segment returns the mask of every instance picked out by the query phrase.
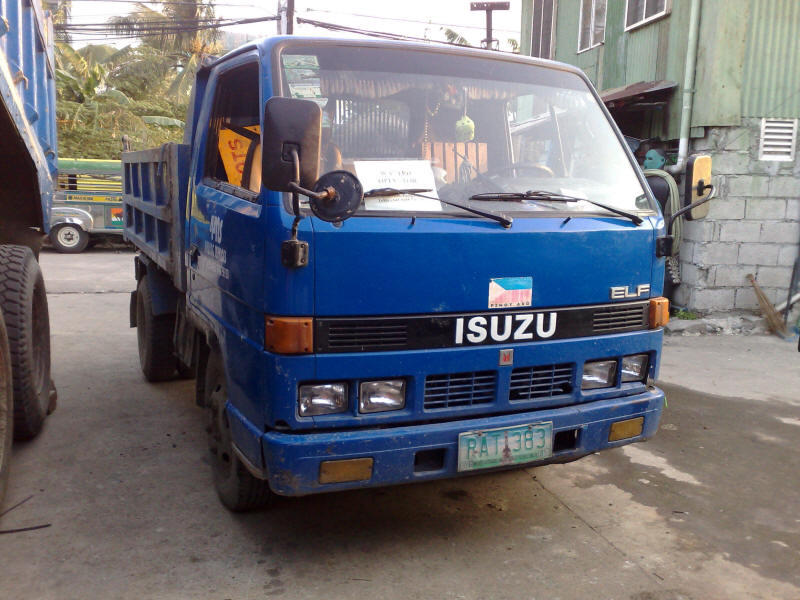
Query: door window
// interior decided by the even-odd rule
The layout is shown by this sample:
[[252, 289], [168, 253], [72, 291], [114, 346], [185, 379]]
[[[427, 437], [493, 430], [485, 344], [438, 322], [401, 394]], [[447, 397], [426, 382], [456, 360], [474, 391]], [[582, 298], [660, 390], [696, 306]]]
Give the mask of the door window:
[[[203, 177], [227, 191], [244, 190], [257, 194], [261, 188], [261, 157], [259, 115], [259, 87], [258, 64], [252, 63], [224, 73], [218, 79], [217, 90], [209, 126], [209, 140]], [[255, 200], [253, 194], [244, 194], [247, 199]]]

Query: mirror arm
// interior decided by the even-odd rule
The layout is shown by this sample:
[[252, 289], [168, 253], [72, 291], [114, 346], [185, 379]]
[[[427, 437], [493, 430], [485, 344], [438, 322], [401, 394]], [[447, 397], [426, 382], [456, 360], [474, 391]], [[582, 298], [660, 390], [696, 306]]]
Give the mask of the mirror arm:
[[709, 184], [703, 186], [701, 182], [698, 186], [698, 191], [703, 192], [710, 188], [712, 190], [709, 194], [693, 203], [686, 206], [680, 209], [671, 215], [670, 216], [667, 222], [667, 234], [671, 235], [673, 225], [675, 220], [679, 217], [699, 206], [703, 205], [707, 202], [714, 196], [716, 191], [714, 186]]
[[303, 189], [298, 185], [300, 174], [300, 164], [298, 152], [295, 148], [292, 148], [291, 153], [294, 171], [294, 181], [289, 184], [292, 191], [292, 208], [294, 215], [290, 239], [285, 241], [281, 245], [281, 256], [282, 264], [288, 268], [297, 268], [306, 266], [308, 263], [308, 242], [297, 240], [299, 222], [304, 218], [300, 215], [299, 196]]
[[676, 219], [697, 207], [704, 204], [714, 197], [716, 190], [712, 184], [703, 185], [702, 180], [698, 185], [698, 191], [701, 193], [709, 189], [711, 190], [709, 194], [693, 203], [686, 206], [680, 209], [668, 217], [666, 227], [666, 235], [656, 238], [656, 257], [663, 257], [672, 255], [672, 251], [674, 240], [672, 233], [672, 229]]

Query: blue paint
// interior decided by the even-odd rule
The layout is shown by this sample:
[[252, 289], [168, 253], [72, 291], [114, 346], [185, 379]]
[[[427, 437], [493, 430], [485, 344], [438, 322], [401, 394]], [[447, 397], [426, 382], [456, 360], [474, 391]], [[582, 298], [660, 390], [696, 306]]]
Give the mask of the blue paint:
[[36, 224], [46, 233], [50, 227], [50, 212], [57, 170], [57, 146], [52, 26], [50, 13], [42, 10], [40, 3], [20, 0], [8, 0], [0, 3], [0, 21], [2, 28], [0, 35], [0, 56], [6, 63], [0, 71], [0, 107], [10, 120], [11, 130], [21, 142], [21, 150], [28, 154], [35, 173], [39, 193], [33, 198], [24, 198], [25, 202], [33, 200], [41, 207], [42, 221]]
[[[655, 258], [655, 236], [665, 225], [657, 213], [638, 226], [626, 219], [599, 214], [573, 214], [571, 220], [545, 212], [532, 217], [517, 216], [510, 230], [479, 217], [442, 213], [410, 219], [396, 216], [356, 216], [337, 226], [308, 216], [299, 223], [298, 238], [310, 244], [308, 266], [288, 269], [281, 264], [281, 243], [289, 237], [294, 218], [282, 194], [264, 189], [252, 198], [242, 198], [210, 184], [203, 174], [208, 142], [207, 130], [220, 75], [233, 66], [258, 65], [260, 106], [273, 94], [273, 50], [282, 37], [244, 46], [199, 72], [184, 143], [176, 154], [177, 164], [158, 163], [178, 178], [179, 198], [169, 201], [164, 190], [143, 178], [138, 193], [126, 167], [126, 202], [149, 196], [173, 209], [169, 216], [151, 211], [183, 246], [160, 247], [126, 224], [130, 236], [158, 270], [170, 271], [175, 290], [185, 293], [189, 318], [220, 345], [228, 379], [228, 415], [235, 444], [253, 467], [267, 472], [271, 487], [279, 494], [294, 495], [364, 486], [384, 485], [457, 475], [458, 433], [551, 421], [555, 432], [578, 430], [576, 446], [556, 452], [547, 462], [569, 461], [602, 449], [647, 438], [656, 432], [665, 395], [645, 382], [619, 384], [606, 389], [581, 391], [581, 372], [585, 362], [642, 353], [650, 356], [649, 377], [657, 377], [663, 331], [647, 330], [520, 343], [438, 349], [281, 356], [265, 351], [264, 315], [322, 318], [432, 315], [438, 319], [453, 314], [486, 312], [491, 279], [507, 290], [531, 290], [531, 310], [610, 304], [610, 287], [650, 284], [652, 297], [660, 295], [665, 261]], [[426, 376], [489, 371], [496, 373], [496, 389], [491, 403], [433, 409], [425, 407]], [[512, 400], [511, 381], [514, 368], [570, 364], [569, 386], [562, 392], [548, 397]], [[297, 414], [297, 388], [304, 382], [346, 382], [350, 407], [345, 413], [303, 418]], [[406, 384], [406, 405], [399, 411], [359, 415], [357, 406], [359, 382], [384, 378], [403, 378]], [[372, 479], [363, 482], [322, 485], [317, 482], [321, 461], [361, 457], [374, 458]], [[643, 435], [612, 444], [607, 441], [611, 422], [644, 416]], [[441, 449], [444, 459], [440, 468], [424, 472], [414, 469], [416, 452]], [[160, 162], [149, 152], [125, 154], [122, 161], [133, 166]], [[498, 366], [499, 349], [514, 348], [513, 366]], [[167, 293], [158, 293], [162, 304], [172, 301]]]

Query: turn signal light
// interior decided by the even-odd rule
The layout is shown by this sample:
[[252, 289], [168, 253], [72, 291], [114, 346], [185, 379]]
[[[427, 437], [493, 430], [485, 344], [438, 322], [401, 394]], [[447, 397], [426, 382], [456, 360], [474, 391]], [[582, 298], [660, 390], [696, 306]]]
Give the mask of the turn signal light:
[[265, 346], [267, 350], [280, 354], [307, 354], [313, 352], [313, 319], [309, 317], [279, 317], [267, 315], [265, 319]]
[[649, 315], [649, 325], [650, 329], [654, 329], [665, 326], [669, 321], [669, 300], [664, 297], [650, 298]]

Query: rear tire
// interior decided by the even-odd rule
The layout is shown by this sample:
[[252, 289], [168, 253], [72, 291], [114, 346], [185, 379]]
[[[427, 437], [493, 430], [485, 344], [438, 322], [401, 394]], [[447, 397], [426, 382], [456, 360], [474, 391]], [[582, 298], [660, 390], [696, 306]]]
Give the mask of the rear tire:
[[0, 303], [5, 319], [11, 357], [14, 406], [14, 431], [16, 439], [29, 439], [35, 437], [42, 428], [44, 419], [51, 410], [50, 392], [51, 388], [50, 369], [50, 333], [47, 298], [41, 270], [30, 248], [14, 245], [1, 245], [0, 250]]
[[86, 249], [89, 242], [89, 234], [77, 225], [68, 223], [56, 226], [50, 232], [49, 237], [51, 244], [58, 252], [65, 253], [79, 253]]
[[270, 490], [268, 482], [254, 477], [247, 469], [234, 452], [230, 425], [225, 408], [227, 403], [227, 379], [219, 352], [211, 349], [205, 371], [204, 405], [206, 408], [208, 421], [207, 425], [208, 441], [214, 484], [220, 499], [227, 508], [235, 512], [251, 510], [268, 506], [276, 497]]
[[0, 315], [0, 508], [2, 508], [8, 481], [10, 460], [13, 437], [14, 411], [13, 390], [10, 351], [4, 319]]
[[171, 314], [155, 316], [152, 309], [152, 299], [146, 275], [140, 280], [136, 296], [136, 320], [138, 349], [141, 369], [147, 381], [152, 382], [166, 381], [174, 378], [176, 369], [176, 359], [174, 354], [173, 333], [175, 316]]

